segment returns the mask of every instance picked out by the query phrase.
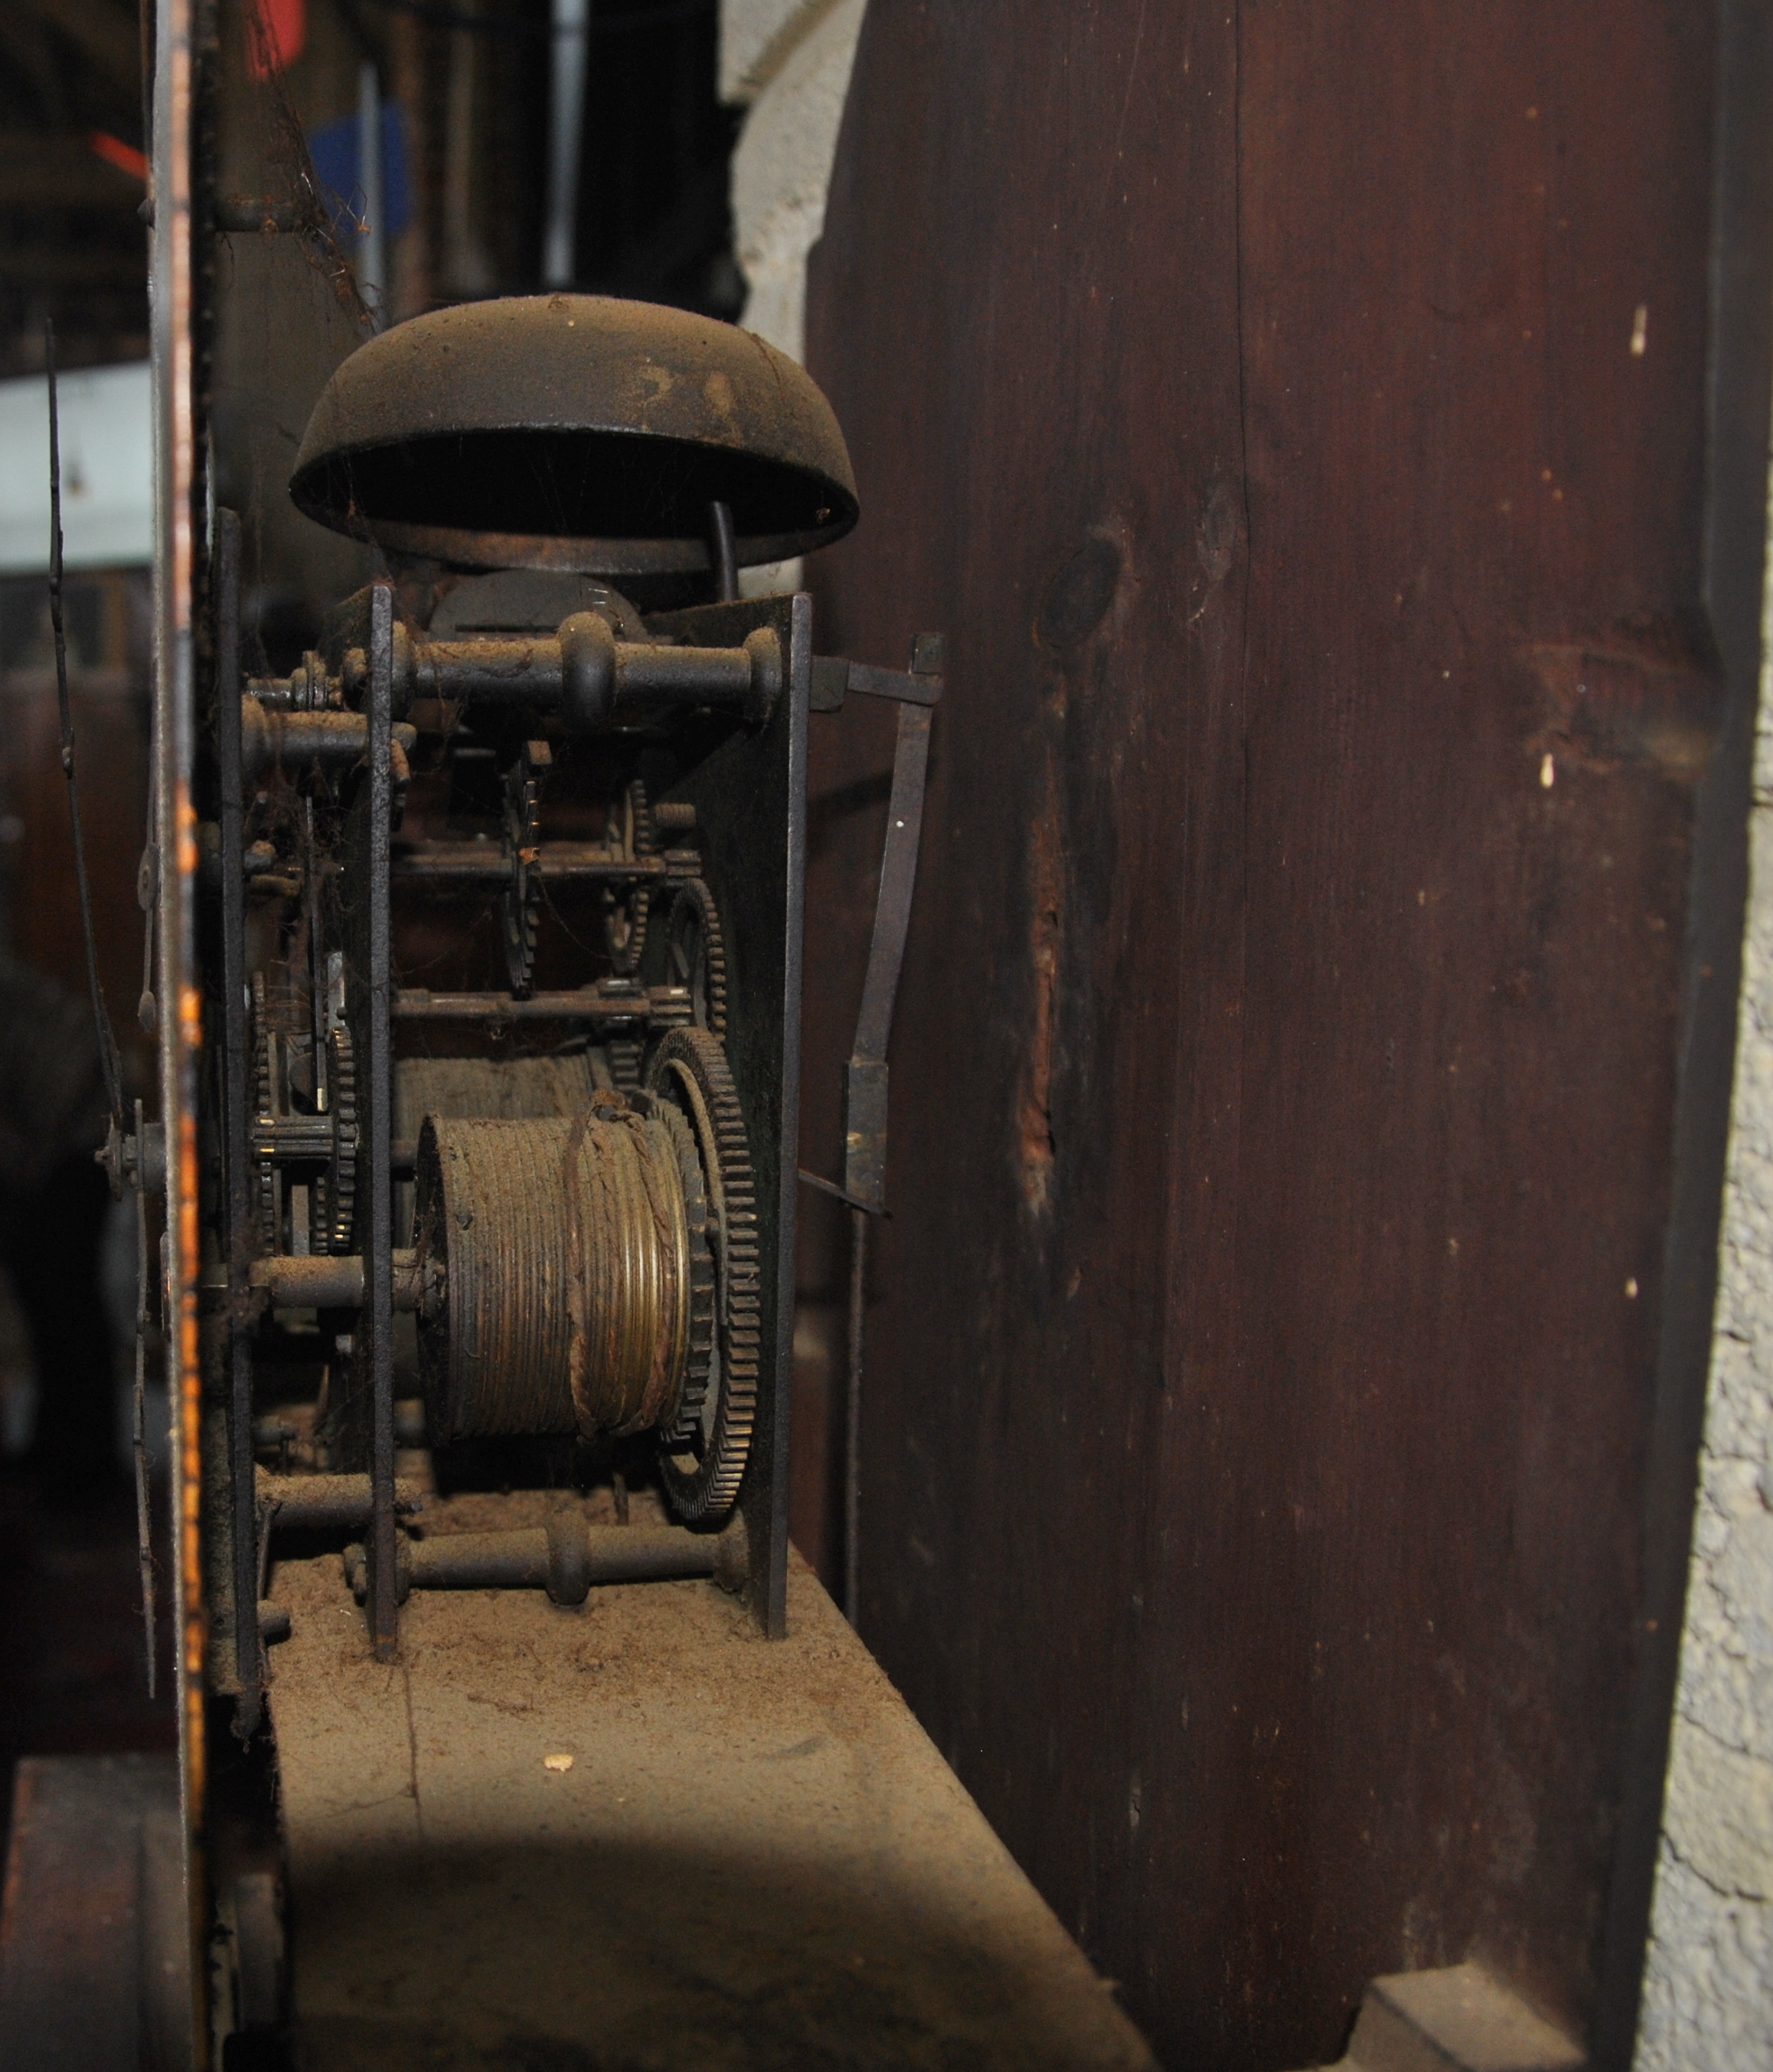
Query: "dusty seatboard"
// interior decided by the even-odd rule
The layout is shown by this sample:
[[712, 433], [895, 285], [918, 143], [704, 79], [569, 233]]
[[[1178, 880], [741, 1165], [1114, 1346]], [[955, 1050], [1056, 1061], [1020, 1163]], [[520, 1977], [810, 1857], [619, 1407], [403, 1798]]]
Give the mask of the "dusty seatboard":
[[291, 1612], [292, 1638], [275, 1651], [272, 1695], [289, 1858], [296, 2052], [305, 2072], [353, 2072], [358, 2066], [859, 2065], [1145, 2068], [1153, 2061], [1113, 1996], [1029, 1883], [803, 1562], [790, 1557], [789, 1638], [768, 1644], [744, 1607], [704, 1582], [614, 1586], [567, 1610], [533, 1592], [416, 1594], [405, 1609], [401, 1662], [376, 1666], [335, 1556], [281, 1565], [273, 1594]]

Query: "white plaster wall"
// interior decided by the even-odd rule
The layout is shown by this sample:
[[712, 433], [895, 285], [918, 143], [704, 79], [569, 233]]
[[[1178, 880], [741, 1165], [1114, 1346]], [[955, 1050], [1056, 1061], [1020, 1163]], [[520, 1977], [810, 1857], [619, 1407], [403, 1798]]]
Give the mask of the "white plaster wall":
[[788, 53], [833, 3], [834, 0], [722, 0], [720, 25], [719, 90], [721, 100], [735, 104], [753, 101], [780, 67]]
[[732, 193], [737, 255], [750, 290], [742, 322], [799, 361], [804, 355], [805, 260], [823, 229], [826, 196], [865, 0], [813, 0], [793, 8], [784, 0], [727, 0], [722, 12], [722, 79], [731, 67], [752, 104], [734, 157]]
[[[720, 73], [723, 98], [751, 104], [733, 160], [732, 192], [736, 254], [749, 289], [740, 322], [799, 362], [803, 361], [807, 257], [823, 232], [826, 198], [865, 0], [722, 0]], [[743, 571], [740, 587], [748, 597], [798, 588], [801, 563], [798, 561]]]
[[[1713, 1364], [1664, 1821], [1637, 2056], [1637, 2072], [1741, 2072], [1773, 2065], [1773, 672], [1764, 668], [1757, 743], [1749, 903]], [[1769, 613], [1763, 646], [1773, 654], [1773, 610]]]

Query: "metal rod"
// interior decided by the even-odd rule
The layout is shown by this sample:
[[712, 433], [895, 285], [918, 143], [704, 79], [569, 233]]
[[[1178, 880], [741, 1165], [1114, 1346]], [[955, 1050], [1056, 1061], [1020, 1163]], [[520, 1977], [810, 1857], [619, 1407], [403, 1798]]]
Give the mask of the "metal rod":
[[716, 601], [723, 602], [735, 601], [739, 596], [734, 525], [731, 508], [724, 501], [714, 500], [709, 504], [709, 548], [710, 565], [713, 572]]
[[931, 718], [930, 708], [907, 703], [900, 704], [894, 774], [874, 928], [854, 1045], [846, 1071], [844, 1191], [877, 1214], [885, 1209], [885, 1165], [889, 1085], [887, 1048], [909, 925], [921, 833]]
[[[353, 712], [295, 712], [266, 708], [257, 698], [249, 695], [242, 700], [236, 730], [238, 755], [247, 774], [254, 777], [278, 766], [301, 767], [315, 761], [352, 766], [363, 759], [368, 750], [368, 732], [364, 714]], [[409, 755], [417, 746], [417, 730], [404, 724], [394, 730], [394, 738]]]
[[[368, 1277], [366, 1258], [357, 1254], [280, 1254], [254, 1260], [250, 1269], [250, 1287], [266, 1292], [273, 1307], [285, 1310], [361, 1308], [366, 1305]], [[395, 1311], [417, 1312], [424, 1305], [425, 1277], [416, 1253], [410, 1249], [394, 1249], [390, 1254], [391, 1307]]]
[[[402, 1582], [409, 1589], [543, 1589], [557, 1604], [580, 1604], [595, 1585], [668, 1581], [712, 1576], [722, 1588], [733, 1592], [744, 1586], [749, 1564], [746, 1528], [739, 1517], [720, 1533], [698, 1533], [680, 1527], [594, 1526], [570, 1512], [554, 1515], [546, 1526], [470, 1533], [441, 1533], [415, 1539], [402, 1537], [398, 1555]], [[345, 1549], [346, 1576], [354, 1591], [362, 1586], [363, 1558], [361, 1548]]]
[[[443, 885], [453, 881], [473, 886], [508, 884], [513, 868], [510, 854], [496, 842], [435, 841], [407, 845], [393, 856], [393, 876], [397, 881], [425, 881]], [[558, 841], [539, 843], [531, 870], [545, 882], [597, 881], [623, 882], [673, 876], [673, 868], [661, 856], [643, 856], [628, 860], [612, 858], [601, 844]], [[688, 869], [678, 874], [687, 878], [695, 873]]]
[[550, 289], [571, 288], [575, 277], [575, 240], [584, 100], [589, 0], [553, 0], [551, 105], [549, 147], [547, 206], [544, 244], [544, 286]]
[[800, 1168], [796, 1177], [801, 1183], [807, 1185], [852, 1209], [870, 1213], [869, 1204], [851, 1195], [840, 1186]]
[[[138, 1167], [133, 1193], [136, 1223], [136, 1318], [132, 1414], [132, 1445], [138, 1536], [138, 1568], [145, 1644], [147, 1688], [151, 1701], [157, 1694], [156, 1599], [153, 1564], [151, 1508], [145, 1426], [148, 1296], [150, 1269], [147, 1227], [145, 1181]], [[136, 1102], [136, 1142], [139, 1148], [144, 1132], [143, 1103]]]
[[854, 1055], [869, 1059], [884, 1059], [908, 930], [921, 834], [931, 716], [929, 707], [903, 702], [899, 705], [894, 773], [874, 931], [857, 1027]]
[[229, 1449], [236, 1668], [239, 1687], [234, 1728], [243, 1740], [257, 1730], [261, 1707], [260, 1639], [257, 1617], [257, 1544], [253, 1444], [253, 1351], [247, 1296], [250, 1251], [251, 1187], [247, 1054], [244, 841], [239, 675], [239, 524], [236, 513], [223, 508], [216, 512], [215, 548], [216, 643], [223, 1009], [222, 1129], [229, 1284]]
[[886, 699], [933, 706], [940, 702], [944, 685], [940, 674], [893, 671], [852, 662], [846, 664], [845, 689], [849, 692]]
[[[649, 998], [607, 998], [588, 992], [541, 992], [521, 1000], [503, 993], [434, 993], [422, 990], [401, 991], [393, 1000], [393, 1014], [399, 1020], [484, 1021], [498, 1023], [517, 1020], [566, 1020], [645, 1023], [651, 1014]], [[664, 989], [681, 996], [682, 988]]]
[[398, 1647], [398, 1587], [394, 1481], [391, 1134], [392, 1126], [390, 880], [392, 707], [393, 662], [393, 591], [384, 579], [371, 588], [367, 898], [368, 906], [367, 1111], [368, 1157], [367, 1227], [365, 1249], [366, 1323], [370, 1337], [371, 1390], [371, 1474], [374, 1502], [371, 1528], [370, 1620], [376, 1658], [393, 1661]]
[[[617, 709], [631, 706], [736, 705], [754, 721], [767, 717], [783, 688], [781, 642], [772, 628], [757, 628], [736, 647], [709, 647], [619, 640], [598, 614], [571, 614], [554, 635], [413, 641], [401, 628], [395, 649], [396, 707], [405, 712], [415, 699], [509, 704], [560, 711], [571, 731], [595, 731], [609, 723]], [[306, 664], [286, 678], [251, 678], [245, 687], [264, 714], [307, 722], [317, 739], [347, 741], [336, 725], [360, 708], [370, 665], [364, 650], [347, 649], [336, 676], [311, 675]], [[255, 716], [248, 712], [248, 752], [254, 752]]]
[[846, 1408], [845, 1551], [844, 1572], [845, 1614], [853, 1629], [859, 1624], [859, 1605], [861, 1386], [869, 1214], [859, 1207], [851, 1211], [851, 1252], [848, 1313], [847, 1379]]
[[[846, 1076], [844, 1196], [852, 1204], [845, 1485], [845, 1610], [853, 1626], [859, 1614], [860, 1461], [863, 1339], [868, 1215], [885, 1213], [885, 1166], [888, 1103], [887, 1051], [915, 885], [932, 717], [929, 703], [900, 703], [894, 769], [875, 923], [855, 1038]], [[940, 686], [943, 646], [940, 637], [922, 633], [913, 642], [911, 675]]]
[[316, 1059], [325, 1055], [327, 1011], [326, 958], [322, 930], [321, 876], [314, 822], [313, 800], [311, 794], [304, 797], [300, 836], [300, 865], [302, 910], [307, 936], [310, 1036]]
[[358, 237], [358, 291], [374, 330], [380, 330], [386, 320], [386, 260], [384, 113], [376, 66], [367, 59], [359, 67], [358, 111], [359, 180], [364, 198], [362, 220]]
[[[309, 1531], [361, 1531], [371, 1520], [375, 1500], [370, 1475], [360, 1474], [273, 1475], [261, 1469], [257, 1472], [257, 1493], [268, 1516], [267, 1531], [290, 1529]], [[396, 1482], [394, 1507], [402, 1515], [411, 1515], [423, 1509], [424, 1494], [411, 1483]]]

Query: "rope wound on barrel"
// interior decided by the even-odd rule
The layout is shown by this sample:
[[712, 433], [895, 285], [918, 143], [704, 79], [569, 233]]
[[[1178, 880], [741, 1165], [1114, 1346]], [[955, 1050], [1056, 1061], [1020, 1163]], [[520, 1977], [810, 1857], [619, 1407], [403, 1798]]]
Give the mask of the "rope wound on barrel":
[[418, 1246], [443, 1268], [445, 1298], [420, 1323], [421, 1364], [433, 1427], [442, 1437], [577, 1431], [586, 1438], [633, 1434], [671, 1421], [691, 1369], [694, 1244], [675, 1134], [665, 1120], [605, 1095], [589, 1114], [566, 1120], [425, 1120], [415, 1165]]
[[633, 1112], [604, 1112], [571, 1121], [561, 1168], [569, 1228], [580, 1233], [574, 1250], [578, 1268], [569, 1281], [569, 1377], [579, 1428], [584, 1435], [629, 1435], [657, 1425], [681, 1391], [689, 1344], [690, 1278], [689, 1234], [676, 1148], [662, 1122]]

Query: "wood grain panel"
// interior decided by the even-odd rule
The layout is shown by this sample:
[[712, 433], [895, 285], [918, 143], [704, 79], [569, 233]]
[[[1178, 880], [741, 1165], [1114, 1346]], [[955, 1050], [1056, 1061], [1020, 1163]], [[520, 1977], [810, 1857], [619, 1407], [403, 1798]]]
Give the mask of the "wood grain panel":
[[[894, 1142], [869, 1323], [862, 1630], [1002, 1835], [1173, 2063], [1273, 2069], [1335, 2057], [1366, 1977], [1476, 1955], [1577, 2028], [1633, 1932], [1614, 1837], [1655, 1755], [1627, 1760], [1635, 1693], [1665, 1678], [1665, 1640], [1645, 1641], [1647, 1511], [1678, 1520], [1692, 1465], [1675, 1431], [1702, 1382], [1703, 1317], [1666, 1299], [1669, 1261], [1702, 1281], [1715, 1199], [1740, 851], [1758, 519], [1709, 490], [1707, 366], [1728, 313], [1709, 317], [1715, 113], [1727, 82], [1710, 16], [1654, 0], [1578, 7], [1031, 4], [1010, 11], [873, 0], [810, 295], [810, 357], [851, 437], [864, 521], [815, 568], [821, 650], [897, 663], [918, 628], [946, 631], [949, 671], [894, 1064]], [[829, 1172], [887, 740], [882, 721], [846, 712], [814, 743], [805, 1161]], [[809, 1201], [802, 1290], [834, 1293], [842, 1233]], [[1697, 834], [1722, 949], [1689, 952]], [[1726, 521], [1738, 567], [1724, 627], [1704, 549]], [[1765, 322], [1744, 348], [1764, 453]], [[1684, 1142], [1701, 1206], [1676, 1227]], [[1712, 1090], [1682, 1093], [1682, 1045]]]

